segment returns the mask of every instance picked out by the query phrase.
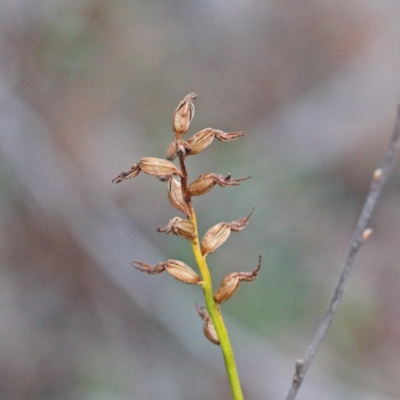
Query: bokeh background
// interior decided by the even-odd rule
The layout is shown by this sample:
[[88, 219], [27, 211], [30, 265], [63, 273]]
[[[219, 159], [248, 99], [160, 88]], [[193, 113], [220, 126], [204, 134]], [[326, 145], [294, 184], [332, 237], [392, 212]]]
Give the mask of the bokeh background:
[[[172, 257], [194, 266], [188, 244], [179, 238], [159, 234], [155, 230], [177, 214], [167, 200], [165, 184], [144, 174], [133, 180], [112, 186], [111, 179], [144, 156], [163, 157], [172, 138], [171, 114], [183, 96], [193, 91], [199, 94], [189, 135], [209, 126], [226, 131], [247, 131], [247, 138], [225, 144], [218, 142], [187, 162], [191, 179], [204, 172], [231, 173], [235, 177], [251, 175], [252, 179], [235, 188], [218, 188], [194, 201], [201, 232], [220, 221], [240, 219], [256, 206], [250, 225], [208, 258], [216, 286], [229, 271], [253, 271], [260, 253], [264, 260], [259, 279], [246, 285], [223, 307], [237, 359], [246, 399], [283, 399], [289, 389], [296, 359], [303, 355], [328, 304], [349, 245], [353, 229], [368, 190], [372, 174], [383, 157], [392, 130], [400, 88], [400, 3], [396, 0], [338, 0], [334, 1], [220, 0], [194, 1], [170, 0], [0, 0], [0, 399], [10, 400], [230, 399], [220, 350], [205, 340], [194, 303], [202, 304], [201, 289], [184, 285], [166, 275], [148, 276], [132, 269], [130, 262], [137, 259], [152, 264]], [[400, 399], [400, 203], [399, 168], [396, 169], [373, 218], [374, 235], [361, 251], [345, 298], [297, 399]]]

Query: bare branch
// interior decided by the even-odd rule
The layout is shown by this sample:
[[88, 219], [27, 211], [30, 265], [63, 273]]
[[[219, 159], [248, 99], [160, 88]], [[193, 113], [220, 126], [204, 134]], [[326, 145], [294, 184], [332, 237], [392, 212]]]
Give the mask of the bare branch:
[[286, 400], [293, 400], [296, 396], [307, 372], [320, 346], [328, 328], [343, 297], [356, 256], [362, 244], [370, 237], [372, 230], [368, 228], [374, 208], [377, 204], [383, 189], [393, 169], [400, 142], [400, 102], [399, 100], [395, 126], [387, 152], [381, 167], [375, 170], [369, 192], [355, 229], [351, 242], [349, 251], [329, 306], [303, 359], [297, 360], [291, 387], [287, 396]]

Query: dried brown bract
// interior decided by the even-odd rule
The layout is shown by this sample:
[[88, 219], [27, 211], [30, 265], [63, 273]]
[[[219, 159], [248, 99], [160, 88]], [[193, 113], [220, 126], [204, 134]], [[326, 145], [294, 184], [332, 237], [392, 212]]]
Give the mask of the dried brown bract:
[[195, 109], [192, 101], [196, 99], [197, 95], [196, 93], [189, 93], [179, 104], [175, 111], [173, 115], [173, 122], [172, 126], [175, 133], [177, 139], [180, 139], [181, 135], [185, 134], [189, 127], [190, 123], [193, 118]]
[[254, 271], [250, 272], [234, 272], [227, 275], [222, 281], [220, 286], [217, 290], [214, 295], [214, 301], [219, 304], [223, 303], [225, 301], [231, 297], [238, 289], [242, 281], [246, 281], [249, 282], [255, 280], [261, 267], [261, 256], [259, 256], [258, 266]]
[[165, 226], [157, 229], [158, 232], [162, 232], [168, 234], [174, 234], [189, 240], [193, 239], [197, 237], [196, 233], [196, 229], [194, 225], [191, 221], [183, 219], [179, 217], [175, 217]]
[[235, 232], [239, 232], [243, 230], [246, 226], [248, 223], [251, 216], [254, 211], [254, 207], [253, 209], [248, 216], [242, 219], [235, 221], [234, 221], [229, 224], [231, 231]]
[[200, 317], [202, 318], [203, 322], [203, 330], [205, 335], [210, 342], [217, 345], [220, 345], [220, 342], [214, 326], [207, 310], [203, 307], [198, 307], [196, 304], [196, 310]]
[[112, 180], [112, 183], [119, 183], [125, 180], [136, 177], [140, 173], [141, 169], [140, 170], [139, 164], [133, 164], [130, 170], [124, 171], [120, 173], [117, 177]]
[[246, 136], [246, 133], [244, 132], [231, 132], [227, 133], [220, 130], [214, 130], [214, 134], [217, 139], [223, 142], [227, 142], [235, 140], [240, 137]]

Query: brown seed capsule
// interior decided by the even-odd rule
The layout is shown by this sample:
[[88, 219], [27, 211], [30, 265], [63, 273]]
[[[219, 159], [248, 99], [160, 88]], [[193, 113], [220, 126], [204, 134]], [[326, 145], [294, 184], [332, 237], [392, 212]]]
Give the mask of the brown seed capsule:
[[214, 226], [207, 231], [202, 240], [201, 246], [202, 254], [205, 256], [211, 253], [224, 243], [228, 238], [231, 231], [235, 232], [239, 232], [244, 229], [248, 222], [254, 210], [250, 213], [247, 217], [230, 223], [222, 222]]
[[176, 138], [179, 139], [183, 133], [185, 134], [189, 127], [191, 121], [194, 115], [195, 108], [194, 110], [193, 100], [197, 98], [197, 94], [193, 93], [189, 93], [179, 104], [175, 111], [173, 115], [173, 122], [172, 127], [176, 134]]
[[214, 130], [211, 128], [206, 128], [192, 136], [188, 141], [188, 143], [191, 147], [192, 150], [190, 154], [194, 155], [199, 153], [211, 144], [214, 138]]
[[235, 140], [240, 137], [246, 136], [246, 133], [244, 132], [232, 132], [226, 133], [222, 131], [218, 130], [214, 130], [214, 136], [219, 140], [225, 142], [231, 141]]
[[211, 173], [205, 173], [207, 174], [202, 174], [197, 180], [190, 184], [188, 188], [188, 192], [190, 196], [198, 196], [206, 193], [212, 189], [215, 185], [216, 184], [215, 179], [215, 175]]
[[135, 164], [133, 165], [132, 165], [131, 169], [127, 171], [121, 172], [117, 177], [112, 180], [112, 183], [119, 183], [125, 180], [136, 177], [140, 173], [141, 169], [139, 165], [140, 164]]
[[220, 286], [217, 290], [214, 295], [214, 300], [217, 304], [221, 304], [229, 298], [236, 292], [240, 285], [241, 281], [248, 281], [246, 282], [252, 281], [256, 278], [261, 267], [261, 256], [259, 256], [259, 260], [257, 268], [252, 272], [236, 272], [228, 274], [222, 281]]
[[170, 275], [177, 279], [185, 283], [192, 284], [200, 284], [201, 280], [200, 276], [191, 268], [186, 264], [181, 261], [177, 260], [167, 260], [165, 263], [165, 268]]
[[188, 217], [189, 213], [188, 206], [183, 197], [182, 193], [181, 182], [176, 179], [172, 176], [170, 176], [167, 181], [168, 195], [170, 202], [174, 208], [182, 212]]
[[162, 159], [151, 157], [147, 157], [140, 160], [139, 165], [140, 169], [144, 172], [148, 174], [157, 176], [162, 177], [172, 175], [182, 175], [178, 168], [174, 164], [169, 161]]
[[203, 256], [205, 256], [213, 252], [227, 240], [230, 234], [231, 229], [228, 223], [221, 222], [208, 230], [204, 236], [201, 243], [201, 249]]
[[197, 236], [196, 233], [196, 229], [194, 225], [191, 221], [183, 219], [179, 217], [175, 217], [165, 226], [157, 229], [158, 232], [163, 232], [169, 234], [174, 234], [189, 240], [193, 239]]
[[157, 274], [161, 273], [165, 270], [172, 276], [176, 279], [182, 282], [190, 284], [197, 284], [201, 283], [200, 276], [192, 269], [186, 264], [178, 260], [169, 260], [157, 263], [154, 267], [148, 264], [138, 261], [133, 261], [132, 266], [139, 270], [148, 274]]
[[233, 186], [238, 186], [240, 182], [249, 179], [250, 177], [239, 178], [235, 179], [231, 179], [231, 175], [229, 173], [226, 178], [222, 175], [219, 175], [211, 173], [207, 173], [202, 175], [188, 187], [188, 192], [190, 196], [196, 196], [204, 194], [209, 191], [217, 184], [222, 187]]
[[210, 342], [217, 345], [220, 345], [220, 341], [219, 341], [217, 333], [210, 317], [207, 310], [203, 307], [198, 307], [196, 304], [196, 310], [202, 319], [203, 321], [203, 330], [205, 335]]

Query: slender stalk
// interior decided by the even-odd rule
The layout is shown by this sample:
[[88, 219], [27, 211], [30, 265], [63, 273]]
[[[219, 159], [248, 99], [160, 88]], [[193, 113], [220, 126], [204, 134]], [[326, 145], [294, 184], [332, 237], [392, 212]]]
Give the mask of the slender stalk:
[[[230, 384], [233, 397], [234, 400], [242, 400], [243, 396], [233, 351], [225, 324], [219, 307], [215, 302], [213, 298], [213, 293], [211, 276], [204, 256], [202, 255], [198, 238], [191, 240], [192, 249], [202, 277], [204, 283], [203, 286], [206, 306], [218, 336], [225, 363], [227, 373]], [[197, 223], [195, 214], [192, 207], [190, 218], [191, 222], [195, 225], [197, 233]]]
[[187, 171], [184, 162], [184, 157], [179, 157], [182, 175], [181, 182], [183, 195], [188, 205], [189, 211], [189, 219], [195, 227], [196, 234], [196, 238], [191, 240], [192, 250], [199, 268], [202, 278], [205, 301], [207, 309], [215, 329], [217, 333], [223, 355], [228, 378], [234, 400], [243, 400], [243, 396], [236, 364], [233, 351], [228, 334], [219, 306], [215, 302], [213, 296], [212, 279], [206, 262], [206, 258], [202, 254], [198, 236], [197, 218], [189, 196], [187, 190]]

